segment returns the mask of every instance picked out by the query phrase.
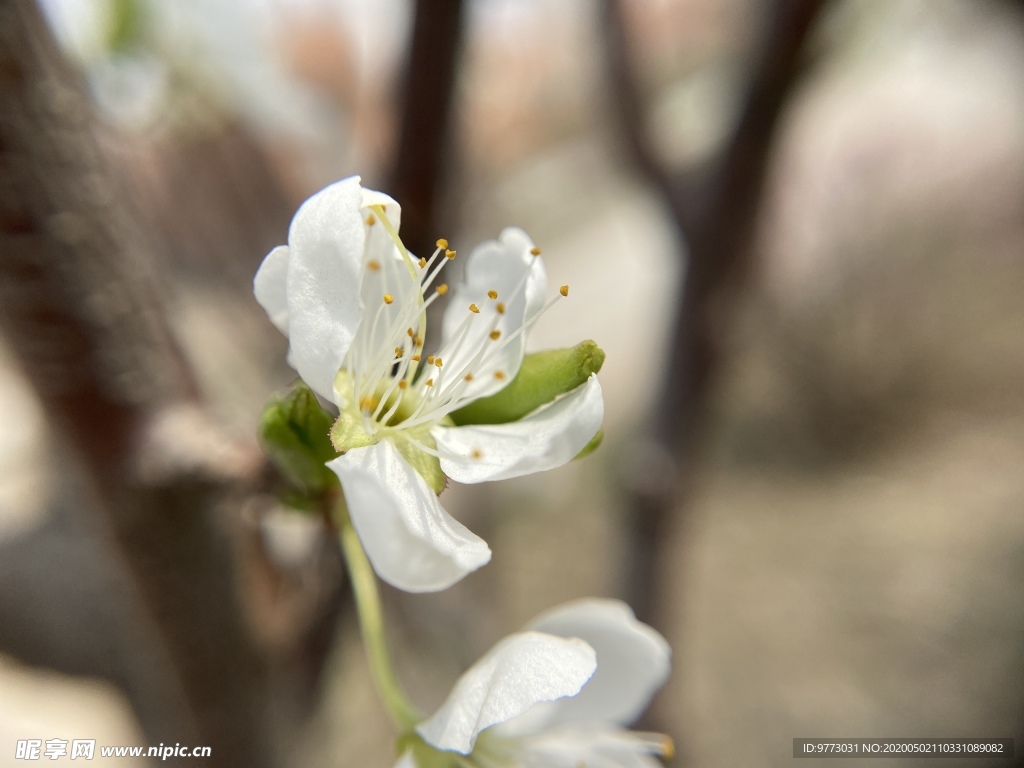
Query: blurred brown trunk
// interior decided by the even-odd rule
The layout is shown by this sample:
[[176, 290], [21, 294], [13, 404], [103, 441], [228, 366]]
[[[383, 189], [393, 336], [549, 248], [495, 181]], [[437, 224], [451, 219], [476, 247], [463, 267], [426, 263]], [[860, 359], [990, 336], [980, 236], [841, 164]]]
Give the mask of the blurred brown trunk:
[[680, 524], [674, 512], [684, 509], [692, 477], [692, 466], [700, 448], [710, 388], [718, 369], [722, 338], [735, 311], [741, 286], [752, 261], [751, 246], [770, 153], [780, 114], [801, 73], [805, 39], [825, 3], [821, 0], [778, 0], [768, 7], [763, 29], [754, 54], [740, 117], [722, 154], [702, 173], [676, 173], [664, 167], [648, 143], [624, 19], [624, 3], [619, 0], [606, 0], [604, 17], [610, 73], [625, 142], [637, 166], [660, 191], [670, 210], [686, 248], [686, 271], [677, 296], [676, 314], [668, 347], [673, 354], [652, 411], [657, 415], [638, 457], [636, 470], [630, 479], [627, 596], [639, 616], [656, 624], [667, 599], [659, 573], [670, 553], [665, 551], [670, 525]]
[[242, 123], [226, 119], [223, 123], [202, 131], [173, 133], [159, 140], [137, 142], [138, 146], [116, 153], [127, 181], [147, 224], [159, 237], [161, 263], [171, 266], [179, 277], [247, 299], [254, 313], [264, 314], [251, 297], [252, 279], [266, 253], [285, 240], [296, 204], [282, 184], [268, 152]]
[[167, 659], [177, 689], [152, 693], [163, 702], [163, 724], [146, 723], [147, 735], [171, 743], [211, 746], [214, 765], [252, 767], [277, 765], [272, 732], [268, 727], [265, 670], [246, 628], [236, 590], [231, 543], [218, 518], [217, 503], [229, 481], [246, 468], [249, 458], [226, 449], [195, 406], [195, 385], [169, 330], [150, 279], [147, 247], [126, 198], [108, 173], [97, 146], [84, 87], [63, 60], [35, 2], [0, 0], [0, 319], [4, 333], [42, 401], [54, 439], [70, 447], [86, 472], [92, 496], [133, 578], [134, 587], [161, 644], [154, 657]]
[[[625, 143], [639, 169], [660, 192], [676, 224], [680, 244], [685, 243], [686, 269], [675, 300], [676, 313], [668, 346], [672, 356], [651, 412], [656, 415], [629, 468], [625, 595], [641, 619], [665, 629], [672, 599], [678, 600], [678, 584], [669, 592], [666, 571], [685, 540], [696, 463], [702, 447], [711, 387], [717, 375], [724, 337], [740, 302], [740, 290], [752, 263], [752, 244], [769, 160], [779, 118], [803, 68], [805, 41], [826, 0], [776, 0], [769, 7], [752, 61], [740, 117], [723, 152], [706, 170], [678, 173], [665, 167], [649, 144], [632, 63], [622, 0], [606, 0], [604, 18], [611, 80]], [[658, 702], [645, 718], [644, 726], [664, 731], [665, 719]], [[675, 763], [686, 764], [685, 740]]]
[[401, 105], [401, 127], [398, 146], [387, 189], [392, 196], [402, 204], [402, 238], [413, 253], [428, 255], [434, 248], [434, 243], [443, 233], [439, 232], [439, 203], [451, 141], [452, 114], [455, 96], [456, 69], [461, 49], [464, 20], [463, 0], [417, 0]]

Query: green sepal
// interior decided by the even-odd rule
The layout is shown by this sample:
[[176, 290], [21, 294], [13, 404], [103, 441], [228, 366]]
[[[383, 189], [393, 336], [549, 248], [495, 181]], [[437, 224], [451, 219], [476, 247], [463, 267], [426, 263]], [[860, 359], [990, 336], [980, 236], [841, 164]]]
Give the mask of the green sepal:
[[316, 494], [338, 485], [337, 477], [324, 464], [337, 456], [329, 436], [333, 418], [318, 402], [315, 395], [303, 382], [286, 395], [270, 402], [260, 418], [259, 438], [269, 459], [288, 481], [306, 494]]
[[584, 458], [594, 452], [599, 447], [603, 440], [604, 436], [603, 429], [599, 429], [592, 439], [580, 451], [574, 458], [573, 460]]
[[334, 384], [339, 403], [339, 415], [329, 432], [330, 439], [336, 452], [340, 454], [354, 448], [365, 447], [374, 443], [374, 438], [365, 430], [362, 416], [357, 405], [352, 375], [346, 370], [342, 368], [336, 376]]
[[462, 763], [457, 758], [461, 756], [454, 753], [439, 750], [428, 744], [416, 732], [412, 731], [404, 734], [398, 738], [396, 745], [396, 751], [399, 756], [411, 751], [414, 763], [419, 768], [459, 768]]
[[[423, 451], [407, 440], [395, 440], [396, 446], [404, 459], [422, 476], [429, 486], [436, 494], [440, 494], [445, 488], [447, 483], [447, 477], [442, 471], [439, 459], [435, 456]], [[421, 431], [417, 430], [411, 434], [418, 442], [436, 451], [436, 444], [429, 432], [429, 427]]]
[[339, 416], [329, 430], [329, 440], [332, 444], [332, 448], [339, 454], [355, 448], [365, 447], [374, 444], [375, 440], [364, 428], [361, 413], [349, 408], [341, 408]]
[[573, 347], [527, 354], [515, 379], [503, 389], [491, 396], [477, 400], [449, 415], [457, 426], [472, 424], [498, 424], [517, 421], [539, 407], [584, 384], [590, 375], [599, 371], [605, 359], [605, 352], [593, 341], [587, 340]]

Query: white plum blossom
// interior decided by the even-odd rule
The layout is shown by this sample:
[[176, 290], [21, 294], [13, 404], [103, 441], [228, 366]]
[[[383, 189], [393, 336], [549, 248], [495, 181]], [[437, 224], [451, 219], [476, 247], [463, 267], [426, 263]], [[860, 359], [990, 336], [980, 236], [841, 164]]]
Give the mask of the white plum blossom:
[[[417, 734], [431, 747], [453, 753], [452, 765], [494, 768], [513, 765], [528, 768], [657, 768], [661, 764], [654, 756], [671, 756], [673, 742], [662, 734], [634, 732], [624, 727], [638, 718], [654, 693], [663, 685], [670, 671], [670, 648], [662, 636], [649, 626], [638, 621], [627, 604], [611, 599], [583, 599], [566, 604], [541, 615], [520, 632], [507, 637], [488, 652], [460, 678], [439, 711], [416, 727]], [[412, 751], [404, 753], [398, 764], [404, 768], [414, 765]]]
[[[490, 560], [488, 545], [451, 517], [438, 502], [447, 478], [466, 483], [504, 479], [561, 466], [578, 454], [598, 431], [604, 414], [601, 388], [593, 374], [584, 384], [513, 423], [456, 426], [448, 415], [471, 402], [501, 390], [517, 375], [524, 356], [526, 331], [551, 304], [544, 302], [548, 282], [540, 252], [522, 230], [510, 228], [472, 252], [465, 267], [465, 283], [452, 289], [442, 323], [440, 344], [432, 355], [425, 354], [427, 307], [450, 290], [440, 279], [444, 266], [457, 256], [443, 239], [426, 259], [411, 255], [399, 239], [400, 206], [387, 195], [362, 188], [358, 177], [350, 177], [319, 191], [301, 206], [291, 223], [287, 246], [277, 247], [267, 255], [254, 280], [255, 295], [273, 322], [289, 339], [289, 363], [319, 396], [336, 404], [340, 414], [331, 436], [341, 455], [327, 464], [340, 479], [353, 525], [378, 576], [396, 587], [415, 592], [443, 590]], [[568, 293], [564, 285], [555, 300]]]

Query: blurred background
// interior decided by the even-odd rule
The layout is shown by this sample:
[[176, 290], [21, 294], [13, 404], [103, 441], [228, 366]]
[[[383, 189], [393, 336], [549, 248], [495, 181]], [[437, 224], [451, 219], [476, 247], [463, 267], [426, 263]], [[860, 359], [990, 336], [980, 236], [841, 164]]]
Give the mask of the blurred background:
[[30, 2], [0, 1], [0, 243], [0, 765], [11, 765], [18, 738], [96, 738], [99, 744], [214, 743], [214, 765], [321, 766], [392, 765], [394, 733], [370, 684], [335, 542], [315, 518], [284, 510], [269, 491], [253, 436], [264, 402], [292, 383], [283, 340], [251, 297], [251, 279], [267, 250], [285, 241], [293, 210], [316, 189], [352, 173], [403, 203], [403, 233], [413, 251], [443, 235], [462, 252], [516, 224], [542, 246], [552, 280], [573, 290], [533, 331], [534, 350], [594, 339], [605, 349], [606, 442], [594, 456], [538, 477], [446, 491], [444, 505], [492, 546], [494, 562], [445, 593], [414, 597], [383, 587], [397, 663], [414, 700], [432, 712], [459, 673], [492, 644], [545, 608], [583, 595], [623, 596], [672, 643], [674, 674], [642, 724], [677, 740], [676, 766], [789, 766], [793, 737], [1015, 737], [1024, 751], [1024, 69], [1024, 4], [991, 0], [630, 0], [374, 0], [42, 0], [39, 15]]

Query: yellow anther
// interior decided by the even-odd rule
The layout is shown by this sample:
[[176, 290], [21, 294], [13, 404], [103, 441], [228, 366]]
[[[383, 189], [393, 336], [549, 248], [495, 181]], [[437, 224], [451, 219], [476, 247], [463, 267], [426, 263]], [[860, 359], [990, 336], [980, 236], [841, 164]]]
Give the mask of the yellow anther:
[[427, 358], [427, 363], [433, 365], [435, 361], [435, 356], [431, 355], [430, 354]]
[[500, 314], [504, 314], [506, 310], [506, 307], [504, 303], [500, 302], [499, 301], [496, 305], [496, 309], [499, 315]]
[[414, 342], [416, 346], [421, 348], [423, 346], [424, 340], [422, 336], [418, 335], [414, 338]]
[[492, 289], [493, 290], [489, 290], [487, 294], [490, 299], [495, 300], [497, 299], [498, 295], [497, 291]]
[[559, 288], [559, 292], [563, 297], [567, 297], [569, 292], [569, 286], [567, 285], [563, 285]]
[[365, 222], [368, 226], [372, 226], [376, 223], [376, 219], [373, 213], [370, 213], [365, 220]]
[[541, 249], [535, 246], [535, 247], [531, 248], [530, 253], [534, 256], [539, 256], [541, 253]]
[[440, 369], [443, 365], [443, 360], [439, 357], [435, 359], [434, 364]]
[[414, 332], [412, 328], [410, 327], [409, 329], [408, 327], [406, 332], [409, 337], [412, 338], [414, 337]]
[[389, 294], [385, 294], [383, 298], [384, 304], [388, 305], [392, 304], [394, 300], [393, 296]]
[[436, 241], [436, 247], [442, 249], [448, 249], [448, 242], [445, 238], [441, 238]]
[[404, 351], [401, 347], [396, 347], [395, 349], [395, 353], [397, 357], [401, 357], [403, 355]]
[[478, 459], [482, 458], [482, 452], [477, 448], [476, 448], [472, 450], [471, 455], [473, 459]]
[[426, 388], [427, 387], [432, 387], [434, 383], [433, 379], [429, 377], [425, 383]]
[[421, 258], [418, 262], [419, 267], [421, 268], [425, 267], [427, 262], [425, 258]]
[[360, 401], [360, 406], [363, 410], [368, 411], [374, 410], [379, 403], [379, 400], [371, 396], [368, 395], [363, 397]]
[[408, 381], [403, 379], [403, 380], [399, 381], [398, 385], [399, 389], [405, 390], [409, 386]]
[[663, 741], [661, 746], [662, 750], [662, 756], [670, 760], [675, 756], [676, 752], [673, 740], [669, 736], [664, 736]]
[[446, 248], [445, 253], [446, 258], [450, 260], [455, 258], [456, 256], [456, 251], [454, 250], [447, 250]]
[[504, 380], [506, 376], [504, 372], [499, 370], [494, 372], [494, 378], [498, 380]]
[[441, 284], [436, 287], [436, 293], [440, 295], [445, 295], [448, 290], [448, 284]]
[[469, 310], [474, 313], [479, 313], [480, 311], [477, 305], [474, 303], [469, 306]]
[[499, 339], [501, 335], [501, 331], [499, 330], [492, 330], [489, 335], [492, 340], [497, 340]]
[[472, 381], [474, 377], [472, 373], [470, 372], [465, 375], [464, 378], [467, 381]]
[[417, 354], [411, 357], [411, 360], [415, 362], [419, 362], [421, 360], [421, 356]]
[[380, 263], [375, 260], [369, 260], [367, 264], [368, 269], [374, 272], [379, 271], [381, 267]]

